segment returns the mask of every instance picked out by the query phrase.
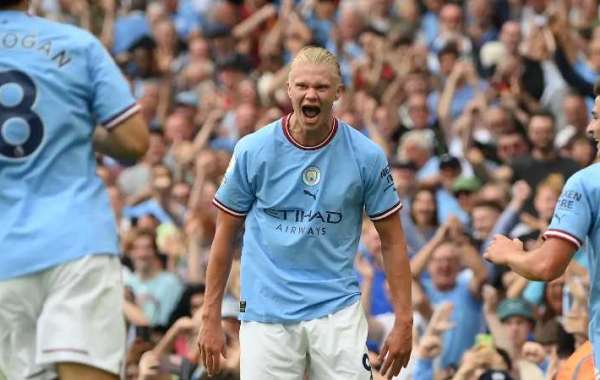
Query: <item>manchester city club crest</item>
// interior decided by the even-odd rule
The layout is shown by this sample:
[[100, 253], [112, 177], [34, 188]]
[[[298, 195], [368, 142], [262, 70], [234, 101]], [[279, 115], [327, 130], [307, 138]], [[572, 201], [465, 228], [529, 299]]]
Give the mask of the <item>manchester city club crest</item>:
[[314, 166], [312, 166], [304, 170], [302, 177], [304, 183], [308, 186], [314, 186], [318, 184], [320, 180], [320, 169]]

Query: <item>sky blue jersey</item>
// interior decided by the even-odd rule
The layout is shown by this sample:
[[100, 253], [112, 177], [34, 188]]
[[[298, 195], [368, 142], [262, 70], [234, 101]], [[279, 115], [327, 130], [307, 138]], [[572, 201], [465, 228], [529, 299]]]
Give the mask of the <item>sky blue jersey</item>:
[[569, 241], [579, 248], [587, 241], [585, 245], [588, 256], [591, 284], [589, 307], [590, 322], [589, 327], [589, 337], [593, 344], [594, 358], [597, 367], [600, 363], [600, 283], [597, 281], [600, 267], [600, 164], [596, 163], [581, 170], [569, 178], [557, 203], [552, 221], [548, 229], [544, 234], [544, 238], [560, 238]]
[[0, 280], [28, 274], [90, 254], [117, 254], [116, 226], [104, 186], [97, 176], [91, 136], [97, 123], [109, 128], [116, 126], [136, 112], [138, 108], [127, 84], [114, 62], [98, 40], [87, 32], [72, 26], [57, 23], [16, 11], [0, 11]]
[[394, 213], [402, 207], [390, 173], [390, 167], [382, 150], [365, 136], [345, 123], [334, 121], [329, 136], [316, 147], [304, 147], [294, 140], [288, 129], [287, 116], [238, 141], [223, 181], [214, 198], [214, 204], [224, 211], [237, 216], [246, 216], [242, 253], [240, 319], [263, 322], [288, 323], [314, 319], [333, 313], [359, 300], [360, 292], [353, 265], [361, 230], [363, 211], [373, 220], [380, 220]]

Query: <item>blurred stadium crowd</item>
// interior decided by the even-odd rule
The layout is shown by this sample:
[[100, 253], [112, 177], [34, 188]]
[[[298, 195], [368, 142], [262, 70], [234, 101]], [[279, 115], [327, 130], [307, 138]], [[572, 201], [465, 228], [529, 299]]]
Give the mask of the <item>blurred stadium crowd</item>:
[[[310, 44], [323, 46], [338, 55], [346, 91], [335, 107], [335, 115], [372, 138], [388, 155], [397, 190], [403, 200], [402, 221], [407, 238], [412, 270], [415, 338], [411, 363], [398, 379], [515, 379], [528, 380], [566, 378], [574, 367], [565, 359], [587, 340], [587, 296], [589, 284], [586, 255], [579, 251], [565, 275], [551, 283], [531, 282], [480, 257], [496, 232], [522, 239], [528, 247], [536, 246], [550, 219], [566, 178], [594, 161], [597, 146], [584, 134], [593, 101], [593, 84], [600, 76], [600, 26], [597, 0], [227, 0], [32, 0], [32, 13], [85, 27], [101, 38], [129, 81], [151, 129], [150, 147], [143, 160], [133, 166], [98, 156], [98, 173], [107, 185], [120, 230], [124, 279], [126, 286], [124, 313], [129, 327], [126, 379], [207, 379], [198, 359], [196, 341], [207, 257], [215, 227], [216, 208], [210, 204], [238, 139], [291, 112], [286, 86], [288, 64], [300, 47]], [[370, 326], [369, 345], [375, 380], [380, 378], [376, 354], [393, 321], [381, 259], [379, 238], [371, 222], [366, 219], [356, 265]], [[222, 314], [229, 354], [217, 379], [239, 379], [238, 305], [239, 295], [239, 264], [234, 262]], [[590, 371], [590, 358], [582, 357], [580, 371]]]

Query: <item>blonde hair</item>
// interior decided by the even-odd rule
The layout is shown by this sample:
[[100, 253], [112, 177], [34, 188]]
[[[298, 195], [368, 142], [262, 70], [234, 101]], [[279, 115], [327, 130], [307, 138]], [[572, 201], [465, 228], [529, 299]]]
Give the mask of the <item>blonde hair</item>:
[[339, 82], [341, 82], [341, 71], [339, 63], [336, 56], [327, 50], [326, 49], [314, 46], [305, 46], [295, 56], [291, 64], [291, 68], [288, 75], [288, 79], [290, 78], [293, 67], [299, 64], [323, 64], [329, 66], [335, 74]]

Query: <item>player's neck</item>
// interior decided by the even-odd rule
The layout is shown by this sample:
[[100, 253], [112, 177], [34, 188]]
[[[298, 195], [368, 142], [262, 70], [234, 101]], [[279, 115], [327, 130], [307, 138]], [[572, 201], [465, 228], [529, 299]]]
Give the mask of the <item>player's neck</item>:
[[315, 128], [308, 128], [293, 114], [292, 114], [289, 121], [289, 132], [295, 141], [300, 144], [307, 147], [316, 146], [322, 143], [328, 137], [331, 132], [331, 128], [333, 128], [333, 117], [326, 118], [328, 120]]

